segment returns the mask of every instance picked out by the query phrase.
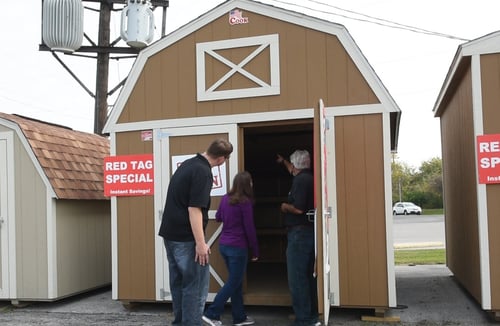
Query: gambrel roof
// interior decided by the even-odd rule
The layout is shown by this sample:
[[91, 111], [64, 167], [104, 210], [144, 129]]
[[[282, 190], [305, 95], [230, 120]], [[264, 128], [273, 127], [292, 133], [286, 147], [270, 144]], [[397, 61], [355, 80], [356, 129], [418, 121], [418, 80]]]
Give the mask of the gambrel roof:
[[97, 135], [73, 130], [65, 127], [16, 115], [0, 113], [0, 124], [13, 129], [24, 144], [30, 157], [34, 157], [34, 163], [40, 171], [43, 179], [47, 180], [52, 191], [57, 199], [73, 199], [96, 200], [106, 199], [103, 190], [103, 158], [109, 155], [109, 143], [108, 139]]
[[[129, 124], [120, 122], [120, 118], [129, 98], [133, 91], [146, 65], [148, 60], [160, 52], [186, 37], [194, 33], [198, 30], [222, 17], [234, 9], [243, 10], [257, 13], [278, 20], [336, 36], [376, 96], [380, 101], [385, 110], [391, 114], [391, 143], [394, 151], [397, 146], [397, 141], [400, 115], [401, 111], [360, 50], [343, 25], [274, 6], [250, 0], [228, 0], [199, 17], [176, 30], [142, 50], [139, 54], [133, 66], [125, 84], [117, 100], [106, 124], [103, 130], [107, 133], [126, 131], [135, 128], [150, 129], [164, 126], [161, 121], [142, 121], [133, 127]], [[273, 75], [271, 71], [271, 82], [267, 90], [269, 94], [273, 94]], [[198, 78], [198, 84], [203, 83], [204, 78]], [[219, 48], [224, 48], [222, 43]], [[203, 88], [204, 84], [197, 88]], [[272, 51], [272, 40], [270, 42]], [[213, 96], [209, 94], [204, 97]]]
[[465, 69], [473, 64], [471, 60], [473, 56], [495, 53], [500, 53], [500, 31], [497, 31], [459, 45], [437, 98], [433, 110], [436, 117], [440, 116], [449, 98], [455, 89], [457, 83], [460, 79]]

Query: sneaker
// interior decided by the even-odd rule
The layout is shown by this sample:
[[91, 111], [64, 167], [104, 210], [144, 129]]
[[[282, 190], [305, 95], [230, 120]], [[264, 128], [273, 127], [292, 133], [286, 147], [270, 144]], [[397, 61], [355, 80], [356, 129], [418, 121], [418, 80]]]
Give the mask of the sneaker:
[[221, 326], [222, 324], [223, 323], [219, 320], [211, 319], [203, 315], [202, 318], [203, 321], [207, 324], [211, 326]]
[[252, 318], [247, 316], [245, 320], [239, 323], [236, 323], [232, 325], [236, 326], [253, 325], [255, 322]]

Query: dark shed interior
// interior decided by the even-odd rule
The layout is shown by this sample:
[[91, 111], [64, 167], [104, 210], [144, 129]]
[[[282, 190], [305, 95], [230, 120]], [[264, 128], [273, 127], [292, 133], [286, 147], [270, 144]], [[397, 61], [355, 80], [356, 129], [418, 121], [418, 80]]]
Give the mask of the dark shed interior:
[[250, 304], [290, 304], [290, 296], [288, 291], [286, 263], [286, 233], [280, 208], [281, 203], [286, 201], [292, 181], [292, 177], [281, 164], [276, 164], [277, 153], [289, 160], [289, 156], [297, 149], [307, 149], [313, 159], [313, 127], [312, 120], [296, 122], [252, 125], [242, 126], [244, 138], [244, 169], [251, 173], [253, 179], [255, 198], [254, 216], [260, 250], [259, 262], [249, 263], [245, 293], [245, 303]]

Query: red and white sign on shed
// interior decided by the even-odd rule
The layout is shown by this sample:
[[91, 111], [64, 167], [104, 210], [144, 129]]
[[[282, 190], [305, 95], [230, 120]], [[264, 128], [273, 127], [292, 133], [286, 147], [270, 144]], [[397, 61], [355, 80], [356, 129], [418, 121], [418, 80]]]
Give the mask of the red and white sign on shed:
[[146, 196], [154, 194], [154, 181], [153, 158], [153, 154], [143, 154], [139, 155], [112, 156], [104, 158], [104, 191], [106, 196]]
[[490, 134], [488, 135], [481, 135], [477, 136], [477, 146], [478, 168], [479, 183], [484, 184], [500, 183], [500, 134]]

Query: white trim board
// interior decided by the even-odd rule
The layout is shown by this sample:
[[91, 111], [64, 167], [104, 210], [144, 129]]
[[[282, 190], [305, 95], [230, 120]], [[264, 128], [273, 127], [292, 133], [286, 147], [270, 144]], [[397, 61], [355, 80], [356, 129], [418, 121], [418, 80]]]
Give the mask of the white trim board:
[[15, 207], [15, 185], [14, 178], [15, 174], [14, 149], [14, 131], [7, 131], [3, 132], [0, 132], [0, 139], [6, 140], [6, 149], [7, 153], [5, 162], [7, 171], [6, 170], [7, 179], [5, 183], [6, 187], [5, 191], [8, 195], [7, 210], [7, 223], [4, 222], [2, 227], [7, 227], [7, 245], [4, 249], [2, 246], [2, 255], [7, 254], [7, 265], [2, 267], [2, 276], [5, 271], [7, 278], [7, 283], [5, 287], [7, 298], [17, 298], [17, 276], [16, 272], [17, 268], [16, 253], [16, 230]]
[[[486, 310], [491, 309], [491, 286], [489, 242], [488, 214], [487, 207], [488, 207], [486, 185], [477, 183], [478, 221], [478, 231], [480, 256], [481, 292], [481, 298], [482, 308]], [[480, 55], [477, 54], [472, 56], [471, 61], [473, 109], [474, 136], [481, 135], [484, 133], [481, 82]], [[477, 162], [477, 151], [474, 151], [476, 165], [475, 169], [476, 173], [476, 180], [479, 180]]]

